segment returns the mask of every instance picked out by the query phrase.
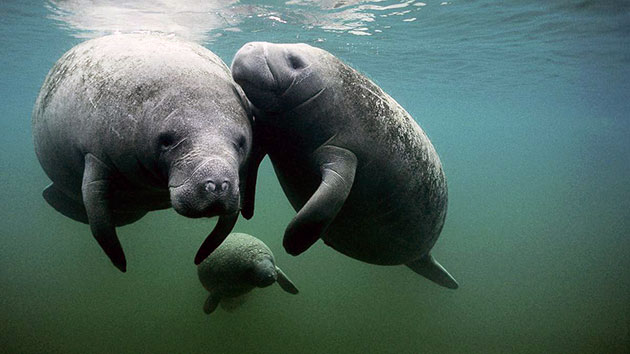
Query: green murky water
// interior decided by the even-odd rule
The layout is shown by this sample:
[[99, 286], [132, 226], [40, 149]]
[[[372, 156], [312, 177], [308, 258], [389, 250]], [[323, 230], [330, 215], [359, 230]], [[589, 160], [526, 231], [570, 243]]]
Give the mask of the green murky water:
[[[0, 5], [0, 99], [2, 103], [0, 210], [0, 352], [15, 353], [502, 353], [626, 353], [630, 351], [630, 7], [626, 1], [509, 1], [505, 2], [477, 1], [251, 1], [131, 2], [62, 0], [52, 2], [4, 0]], [[241, 308], [232, 313], [220, 310], [208, 317], [201, 311], [205, 296], [192, 261], [198, 245], [212, 228], [215, 220], [190, 220], [171, 210], [156, 212], [118, 230], [129, 261], [127, 274], [118, 273], [94, 242], [87, 227], [64, 217], [45, 204], [40, 192], [49, 182], [34, 155], [29, 116], [41, 83], [53, 63], [68, 49], [85, 39], [109, 33], [141, 30], [174, 33], [208, 47], [229, 63], [236, 50], [247, 41], [306, 42], [331, 51], [373, 79], [413, 115], [429, 135], [442, 159], [449, 183], [449, 215], [434, 254], [460, 282], [460, 289], [451, 292], [424, 280], [406, 268], [368, 265], [345, 257], [319, 242], [301, 257], [287, 256], [281, 245], [284, 228], [294, 215], [266, 159], [258, 183], [257, 211], [253, 221], [240, 220], [235, 229], [262, 238], [276, 254], [277, 262], [301, 290], [297, 297], [285, 293], [277, 286], [255, 291]]]

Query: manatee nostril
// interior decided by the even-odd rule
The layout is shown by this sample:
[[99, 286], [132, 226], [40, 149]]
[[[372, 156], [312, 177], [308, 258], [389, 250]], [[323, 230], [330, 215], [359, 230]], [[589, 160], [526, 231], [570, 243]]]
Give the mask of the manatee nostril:
[[158, 143], [161, 150], [167, 150], [171, 148], [175, 142], [175, 138], [173, 133], [171, 132], [165, 132], [161, 134], [160, 134], [158, 138]]
[[222, 193], [227, 191], [230, 189], [231, 185], [229, 181], [224, 181], [220, 184], [219, 184], [212, 180], [208, 180], [205, 184], [204, 187], [207, 192], [212, 193]]
[[206, 191], [210, 192], [214, 192], [216, 189], [216, 184], [212, 181], [207, 181], [205, 187]]
[[288, 59], [290, 66], [294, 69], [300, 69], [304, 67], [305, 66], [304, 63], [301, 58], [292, 54], [290, 54], [288, 55]]

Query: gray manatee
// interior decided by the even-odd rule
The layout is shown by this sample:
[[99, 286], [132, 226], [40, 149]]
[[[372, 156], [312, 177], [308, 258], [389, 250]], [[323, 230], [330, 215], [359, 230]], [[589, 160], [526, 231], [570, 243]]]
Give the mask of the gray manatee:
[[60, 213], [75, 220], [89, 224], [93, 235], [115, 266], [125, 272], [126, 260], [114, 228], [137, 221], [149, 211], [172, 207], [180, 214], [191, 218], [220, 216], [217, 225], [200, 249], [196, 258], [201, 262], [214, 247], [212, 243], [224, 239], [232, 229], [238, 217], [247, 160], [251, 149], [252, 129], [249, 108], [240, 88], [234, 82], [226, 65], [212, 52], [196, 44], [165, 36], [140, 34], [108, 36], [83, 42], [71, 49], [58, 60], [47, 76], [35, 104], [32, 120], [35, 151], [42, 167], [52, 182], [43, 193], [45, 200]]
[[275, 265], [275, 261], [272, 251], [260, 240], [250, 235], [242, 233], [231, 233], [223, 243], [198, 266], [198, 276], [205, 289], [210, 293], [204, 304], [204, 312], [209, 314], [215, 310], [218, 304], [233, 306], [239, 303], [233, 300], [239, 298], [257, 287], [267, 287], [277, 281], [283, 290], [292, 294], [297, 294], [298, 290], [280, 268]]
[[[385, 265], [405, 264], [419, 274], [445, 287], [458, 288], [457, 282], [429, 253], [443, 228], [447, 207], [447, 185], [439, 157], [425, 133], [408, 113], [392, 98], [367, 78], [328, 52], [305, 44], [278, 44], [252, 42], [243, 46], [233, 58], [232, 69], [233, 78], [241, 86], [252, 105], [254, 116], [254, 141], [249, 178], [254, 186], [258, 164], [268, 154], [284, 192], [297, 213], [286, 229], [283, 244], [288, 253], [295, 255], [302, 253], [320, 238], [328, 245], [348, 256], [369, 263]], [[246, 192], [242, 213], [247, 219], [253, 215], [254, 187]]]

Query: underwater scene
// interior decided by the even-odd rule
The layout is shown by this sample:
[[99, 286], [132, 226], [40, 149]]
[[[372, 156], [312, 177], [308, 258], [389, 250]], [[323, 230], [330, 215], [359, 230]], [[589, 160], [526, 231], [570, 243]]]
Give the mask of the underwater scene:
[[[0, 353], [630, 353], [630, 1], [617, 0], [508, 1], [324, 0], [180, 0], [1, 0], [0, 5], [0, 100], [2, 104], [0, 164]], [[153, 211], [143, 214], [102, 214], [96, 195], [107, 167], [56, 175], [55, 186], [74, 185], [78, 194], [70, 199], [66, 190], [50, 188], [52, 171], [68, 167], [69, 156], [80, 150], [68, 136], [129, 155], [145, 148], [108, 140], [112, 134], [86, 136], [81, 125], [66, 124], [58, 132], [40, 122], [52, 111], [65, 122], [86, 112], [109, 123], [110, 116], [91, 100], [94, 88], [82, 81], [58, 90], [64, 80], [46, 77], [59, 59], [76, 45], [111, 35], [127, 38], [147, 36], [182, 46], [164, 51], [131, 43], [120, 57], [153, 51], [153, 57], [189, 70], [224, 77], [222, 84], [204, 86], [202, 73], [159, 83], [173, 94], [155, 105], [153, 85], [132, 92], [147, 101], [116, 99], [130, 96], [121, 90], [109, 90], [112, 117], [138, 109], [186, 108], [186, 112], [219, 111], [220, 123], [165, 118], [190, 125], [168, 130], [175, 138], [148, 124], [136, 142], [159, 143], [159, 159], [194, 143], [193, 136], [211, 134], [198, 149], [215, 149], [220, 136], [233, 154], [223, 168], [226, 180], [203, 180], [203, 193], [227, 195], [240, 183], [241, 193], [196, 211], [195, 192], [124, 193], [116, 207], [151, 204]], [[185, 166], [184, 159], [171, 163], [183, 173], [142, 171], [157, 185], [174, 189], [208, 173], [210, 162]], [[191, 87], [210, 87], [232, 100], [218, 109], [187, 90]], [[249, 159], [261, 145], [266, 149], [257, 172], [254, 198], [247, 177]], [[291, 70], [311, 70], [305, 75], [283, 80], [275, 53], [284, 53]], [[144, 74], [141, 65], [127, 71], [115, 70], [122, 83]], [[342, 79], [351, 86], [341, 102], [332, 87]], [[308, 162], [321, 167], [322, 177], [305, 174]], [[132, 131], [126, 123], [111, 128], [117, 137]], [[194, 55], [202, 57], [216, 69], [200, 70]], [[67, 210], [59, 198], [85, 202]], [[370, 122], [383, 118], [387, 125], [354, 125], [355, 121]], [[59, 72], [70, 76], [83, 70], [69, 65]], [[86, 155], [85, 165], [102, 166], [100, 159]], [[232, 74], [242, 89], [224, 88]], [[289, 97], [299, 90], [309, 91], [306, 99]], [[121, 246], [111, 241], [114, 225]], [[191, 162], [199, 150], [182, 154]]]

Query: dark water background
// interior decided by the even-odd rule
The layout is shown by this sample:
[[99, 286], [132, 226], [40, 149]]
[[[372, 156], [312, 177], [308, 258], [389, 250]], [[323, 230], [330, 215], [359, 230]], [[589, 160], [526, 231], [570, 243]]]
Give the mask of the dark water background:
[[[238, 2], [200, 1], [23, 1], [0, 1], [0, 177], [0, 353], [450, 353], [629, 353], [630, 349], [630, 4], [626, 1], [425, 1], [246, 1]], [[206, 295], [197, 279], [192, 257], [215, 221], [189, 220], [170, 210], [155, 212], [118, 231], [129, 261], [127, 274], [118, 273], [94, 242], [87, 226], [63, 217], [45, 203], [40, 193], [49, 182], [34, 156], [29, 116], [41, 83], [54, 62], [67, 50], [85, 39], [109, 33], [139, 30], [173, 33], [201, 43], [229, 63], [236, 50], [247, 41], [306, 42], [327, 49], [372, 78], [405, 107], [428, 133], [442, 159], [450, 186], [449, 216], [433, 253], [461, 283], [456, 292], [440, 288], [402, 267], [380, 267], [352, 260], [319, 243], [300, 257], [287, 256], [281, 246], [283, 230], [294, 214], [282, 192], [267, 159], [263, 164], [258, 187], [256, 218], [238, 223], [235, 230], [258, 236], [274, 250], [278, 263], [302, 291], [297, 297], [285, 293], [277, 286], [254, 292], [247, 303], [232, 314], [221, 310], [208, 317], [201, 310]]]

